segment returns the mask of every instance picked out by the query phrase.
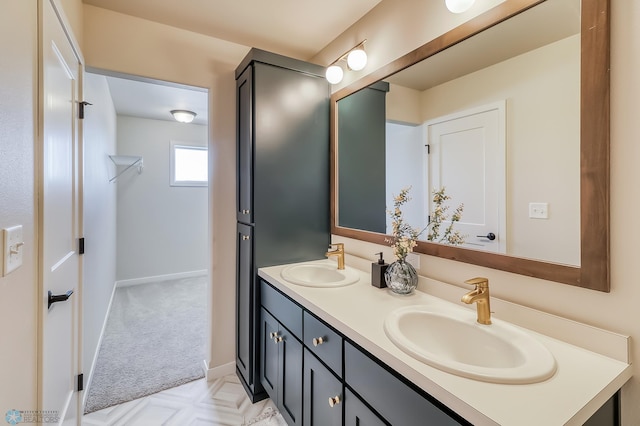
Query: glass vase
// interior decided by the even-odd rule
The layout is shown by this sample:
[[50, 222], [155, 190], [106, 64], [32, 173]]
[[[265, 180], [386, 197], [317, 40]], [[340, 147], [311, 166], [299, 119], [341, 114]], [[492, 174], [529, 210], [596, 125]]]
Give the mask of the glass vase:
[[418, 275], [414, 267], [403, 259], [400, 259], [390, 264], [385, 273], [385, 279], [387, 287], [396, 294], [405, 295], [411, 294], [417, 286], [418, 280]]

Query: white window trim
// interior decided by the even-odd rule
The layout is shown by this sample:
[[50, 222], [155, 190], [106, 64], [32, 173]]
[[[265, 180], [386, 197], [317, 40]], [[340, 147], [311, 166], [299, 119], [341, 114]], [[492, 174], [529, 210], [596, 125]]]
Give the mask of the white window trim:
[[175, 148], [183, 148], [199, 150], [208, 151], [208, 147], [191, 143], [179, 141], [170, 141], [170, 186], [179, 187], [208, 187], [208, 179], [205, 181], [175, 181]]

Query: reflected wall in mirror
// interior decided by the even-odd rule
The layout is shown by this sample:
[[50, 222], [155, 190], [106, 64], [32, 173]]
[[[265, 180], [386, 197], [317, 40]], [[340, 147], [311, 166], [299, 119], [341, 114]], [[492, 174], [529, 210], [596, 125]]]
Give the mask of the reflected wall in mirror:
[[[400, 59], [379, 72], [375, 83], [363, 80], [333, 95], [334, 177], [333, 234], [382, 243], [390, 230], [390, 220], [386, 210], [403, 187], [411, 186], [412, 201], [405, 206], [405, 217], [416, 229], [426, 229], [433, 214], [432, 193], [444, 187], [450, 198], [450, 212], [461, 203], [465, 204], [462, 220], [454, 225], [466, 236], [462, 248], [421, 242], [416, 251], [608, 292], [608, 73], [603, 67], [608, 67], [608, 18], [589, 28], [589, 22], [608, 14], [608, 1], [588, 2], [581, 7], [580, 0], [531, 1], [519, 12], [503, 4]], [[452, 46], [440, 51], [443, 40], [455, 41]], [[585, 230], [597, 229], [598, 238], [590, 237]], [[598, 115], [598, 124], [588, 122]], [[412, 64], [421, 55], [425, 60]]]

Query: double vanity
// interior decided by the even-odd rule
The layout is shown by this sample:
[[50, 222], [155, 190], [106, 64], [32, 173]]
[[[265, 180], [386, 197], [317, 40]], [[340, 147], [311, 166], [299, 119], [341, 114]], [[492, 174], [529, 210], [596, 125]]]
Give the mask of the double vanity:
[[[421, 277], [417, 291], [408, 296], [393, 295], [389, 290], [372, 287], [366, 261], [351, 257], [345, 269], [340, 270], [332, 259], [260, 268], [261, 314], [261, 382], [289, 424], [365, 425], [460, 424], [487, 425], [549, 425], [616, 424], [617, 406], [616, 393], [631, 376], [626, 337], [492, 298], [491, 325], [477, 323], [476, 308], [460, 302], [461, 288]], [[586, 338], [588, 347], [579, 347], [573, 339]]]

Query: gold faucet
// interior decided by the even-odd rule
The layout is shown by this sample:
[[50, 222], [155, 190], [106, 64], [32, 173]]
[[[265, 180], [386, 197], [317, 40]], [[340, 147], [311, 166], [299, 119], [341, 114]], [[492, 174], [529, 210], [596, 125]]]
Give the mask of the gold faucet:
[[[325, 256], [329, 257], [333, 256], [337, 256], [338, 267], [336, 268], [339, 270], [345, 270], [344, 247], [344, 243], [336, 243], [330, 245], [329, 249], [330, 250], [326, 252]], [[335, 250], [331, 250], [332, 246], [336, 246]]]
[[489, 283], [487, 278], [477, 277], [465, 281], [465, 284], [475, 285], [475, 289], [469, 292], [462, 297], [461, 301], [467, 304], [471, 304], [475, 302], [477, 305], [477, 323], [488, 325], [491, 324], [490, 298], [489, 295]]

